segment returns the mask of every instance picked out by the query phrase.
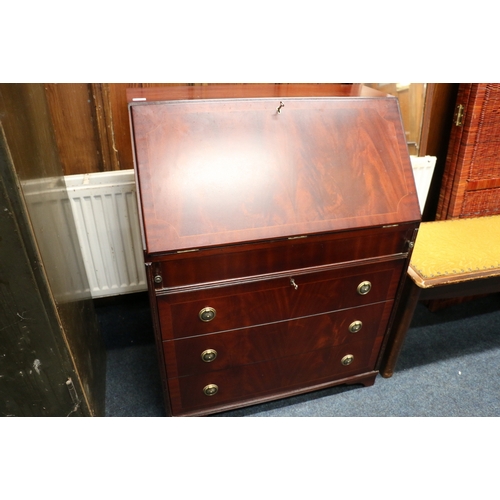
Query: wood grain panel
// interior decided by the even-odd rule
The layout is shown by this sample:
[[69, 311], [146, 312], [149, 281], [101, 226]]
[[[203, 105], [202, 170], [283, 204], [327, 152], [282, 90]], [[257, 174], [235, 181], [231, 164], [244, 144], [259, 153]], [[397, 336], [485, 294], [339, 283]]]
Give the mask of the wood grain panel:
[[339, 230], [420, 219], [420, 210], [415, 201], [415, 185], [400, 121], [396, 99], [287, 99], [282, 114], [275, 112], [279, 101], [259, 100], [216, 100], [193, 103], [184, 101], [150, 105], [135, 105], [132, 110], [147, 251], [152, 253]]
[[90, 84], [80, 83], [82, 84], [45, 84], [46, 93], [60, 157], [65, 175], [98, 172], [103, 170], [103, 165], [100, 140], [97, 127], [96, 112]]

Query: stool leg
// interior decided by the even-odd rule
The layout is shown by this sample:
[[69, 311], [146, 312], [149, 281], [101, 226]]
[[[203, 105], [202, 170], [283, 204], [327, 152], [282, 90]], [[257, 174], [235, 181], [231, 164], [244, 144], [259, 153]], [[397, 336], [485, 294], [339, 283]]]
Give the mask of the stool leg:
[[386, 345], [380, 366], [380, 374], [385, 378], [389, 378], [393, 375], [396, 363], [409, 328], [420, 296], [421, 290], [408, 275], [405, 282], [401, 298], [399, 303], [391, 330], [389, 333], [389, 339]]

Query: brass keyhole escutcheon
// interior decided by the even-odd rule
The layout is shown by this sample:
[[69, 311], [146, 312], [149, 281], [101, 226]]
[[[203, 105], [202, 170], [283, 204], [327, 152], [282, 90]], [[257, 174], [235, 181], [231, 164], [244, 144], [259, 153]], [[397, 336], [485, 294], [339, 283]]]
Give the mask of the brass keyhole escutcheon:
[[201, 310], [200, 309], [199, 316], [200, 320], [204, 322], [208, 322], [212, 321], [215, 317], [216, 315], [216, 311], [214, 308], [210, 307], [206, 307]]
[[353, 361], [354, 360], [354, 356], [350, 354], [349, 354], [345, 356], [341, 359], [341, 364], [345, 366], [346, 366], [350, 365]]
[[354, 321], [349, 325], [349, 331], [352, 333], [356, 333], [360, 331], [361, 329], [363, 324], [362, 321], [358, 320]]
[[363, 295], [365, 295], [369, 293], [372, 287], [371, 282], [367, 281], [363, 281], [358, 285], [357, 290], [358, 294]]
[[201, 357], [203, 361], [208, 363], [213, 361], [216, 359], [217, 355], [217, 351], [213, 349], [207, 349], [201, 353]]
[[203, 389], [204, 394], [207, 396], [211, 396], [215, 395], [218, 391], [218, 386], [215, 384], [207, 384]]

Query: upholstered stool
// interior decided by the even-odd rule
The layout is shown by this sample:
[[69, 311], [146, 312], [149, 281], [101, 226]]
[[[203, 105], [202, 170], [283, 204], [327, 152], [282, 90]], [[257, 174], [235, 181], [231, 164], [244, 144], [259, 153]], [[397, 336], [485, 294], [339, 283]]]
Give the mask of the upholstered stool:
[[380, 367], [380, 374], [387, 378], [392, 376], [395, 366], [416, 307], [419, 300], [454, 298], [500, 291], [500, 215], [495, 216], [464, 219], [449, 220], [421, 223], [407, 275], [401, 299]]

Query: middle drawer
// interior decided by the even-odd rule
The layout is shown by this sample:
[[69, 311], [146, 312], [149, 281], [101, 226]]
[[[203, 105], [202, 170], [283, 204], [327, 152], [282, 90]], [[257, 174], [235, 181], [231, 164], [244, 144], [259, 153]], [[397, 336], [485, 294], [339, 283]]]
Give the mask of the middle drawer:
[[187, 292], [158, 295], [157, 300], [162, 336], [163, 340], [170, 340], [265, 324], [334, 311], [393, 299], [395, 295], [405, 260], [401, 259], [392, 261], [338, 269], [321, 272], [313, 272], [252, 282], [238, 285], [224, 286]]
[[163, 347], [168, 377], [173, 378], [211, 372], [237, 366], [302, 354], [311, 351], [344, 344], [355, 341], [364, 341], [369, 347], [375, 338], [383, 335], [392, 309], [393, 300], [334, 312], [260, 326], [163, 342]]

